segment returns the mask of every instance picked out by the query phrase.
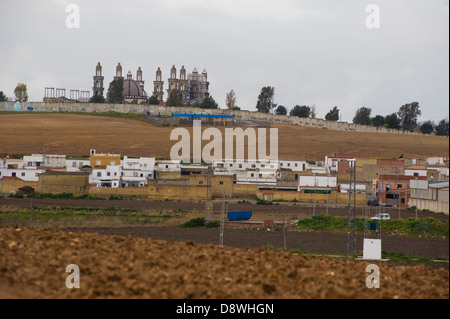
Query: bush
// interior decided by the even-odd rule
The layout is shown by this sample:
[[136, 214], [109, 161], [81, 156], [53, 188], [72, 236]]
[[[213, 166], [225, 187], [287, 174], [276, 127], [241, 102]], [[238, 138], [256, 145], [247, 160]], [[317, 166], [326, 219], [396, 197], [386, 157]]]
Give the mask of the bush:
[[126, 199], [124, 197], [120, 195], [121, 196], [111, 195], [110, 194], [109, 200], [122, 200]]
[[215, 228], [220, 226], [220, 223], [217, 221], [208, 221], [205, 226], [207, 227], [205, 228]]
[[258, 197], [256, 204], [261, 205], [273, 205], [273, 203], [269, 201], [263, 199], [259, 199]]
[[200, 217], [198, 218], [192, 219], [183, 224], [179, 225], [179, 227], [184, 228], [189, 228], [200, 227], [204, 226], [205, 222], [205, 219]]

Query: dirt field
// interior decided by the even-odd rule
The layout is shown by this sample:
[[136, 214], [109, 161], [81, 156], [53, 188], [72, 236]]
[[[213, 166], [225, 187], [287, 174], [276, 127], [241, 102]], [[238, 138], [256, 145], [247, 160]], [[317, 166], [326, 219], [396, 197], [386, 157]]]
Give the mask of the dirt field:
[[[191, 240], [198, 243], [219, 244], [219, 228], [182, 228], [176, 227], [193, 218], [204, 217], [204, 203], [175, 201], [171, 202], [144, 200], [121, 200], [117, 201], [99, 200], [33, 199], [33, 207], [47, 208], [51, 210], [55, 207], [77, 207], [99, 209], [111, 207], [118, 209], [136, 209], [143, 212], [148, 212], [149, 216], [156, 216], [156, 218], [148, 217], [150, 224], [138, 224], [132, 225], [133, 219], [128, 218], [120, 223], [120, 219], [99, 219], [95, 222], [92, 218], [84, 220], [67, 218], [66, 221], [59, 222], [55, 220], [52, 224], [40, 224], [31, 217], [31, 226], [57, 225], [72, 230], [80, 230], [110, 235], [129, 236], [172, 241], [182, 241]], [[309, 206], [295, 206], [290, 203], [281, 205], [260, 205], [238, 204], [229, 205], [229, 211], [253, 210], [252, 220], [256, 224], [240, 224], [232, 223], [226, 224], [226, 234], [224, 238], [224, 245], [242, 248], [254, 248], [272, 246], [276, 249], [284, 246], [283, 241], [282, 222], [284, 216], [287, 221], [292, 223], [299, 219], [312, 216], [313, 208]], [[449, 258], [449, 239], [403, 237], [383, 233], [383, 251], [405, 254], [409, 256], [433, 258]], [[288, 249], [297, 249], [306, 252], [332, 254], [346, 254], [346, 247], [347, 239], [345, 234], [331, 234], [316, 232], [297, 232], [293, 226], [288, 228], [286, 244]], [[0, 211], [6, 211], [29, 207], [31, 199], [0, 198]], [[349, 210], [345, 207], [330, 207], [329, 214], [333, 216], [347, 216]], [[418, 218], [432, 217], [444, 221], [448, 221], [449, 216], [438, 214], [419, 212]], [[275, 231], [267, 231], [263, 224], [263, 220], [272, 220], [278, 223]], [[414, 217], [416, 212], [401, 210], [401, 218]], [[398, 218], [398, 209], [392, 208], [386, 210], [394, 220]], [[357, 236], [357, 253], [362, 251], [362, 234]], [[315, 209], [317, 214], [325, 214], [325, 207]], [[214, 218], [220, 220], [220, 214], [216, 213]], [[357, 216], [361, 219], [362, 215], [359, 211]], [[29, 226], [28, 217], [24, 222]], [[215, 206], [220, 208], [220, 202]]]
[[[366, 285], [366, 279], [372, 271], [366, 272], [366, 267], [374, 262], [355, 260], [351, 258], [339, 259], [270, 251], [259, 249], [252, 250], [206, 244], [200, 244], [189, 241], [175, 243], [150, 239], [123, 237], [45, 229], [0, 227], [0, 298], [140, 298], [163, 299], [245, 299], [306, 298], [310, 299], [335, 298], [404, 298], [449, 299], [449, 271], [423, 266], [400, 266], [377, 262], [380, 288], [369, 289]], [[75, 263], [80, 269], [79, 278], [80, 288], [67, 289], [66, 280], [69, 275], [65, 267]]]
[[[42, 153], [44, 146], [48, 154], [61, 154], [77, 156], [89, 156], [89, 149], [96, 149], [100, 152], [118, 153], [130, 156], [149, 156], [157, 158], [169, 158], [171, 146], [177, 141], [170, 141], [170, 133], [173, 128], [163, 127], [156, 127], [144, 122], [127, 119], [82, 115], [61, 114], [4, 114], [0, 114], [0, 153], [15, 154], [21, 154]], [[292, 159], [323, 160], [325, 155], [355, 156], [364, 158], [373, 157], [391, 158], [398, 157], [403, 154], [406, 158], [440, 156], [448, 157], [449, 153], [448, 139], [429, 136], [412, 136], [391, 134], [361, 133], [334, 131], [323, 129], [283, 125], [277, 125], [279, 132], [279, 158]]]
[[[220, 228], [185, 228], [161, 226], [137, 226], [135, 227], [69, 227], [63, 229], [71, 231], [79, 231], [118, 236], [130, 236], [140, 238], [149, 238], [157, 240], [165, 240], [175, 242], [182, 242], [190, 240], [197, 243], [208, 244], [219, 244]], [[286, 231], [286, 249], [318, 254], [331, 254], [346, 255], [347, 238], [346, 234], [335, 234], [318, 232]], [[400, 237], [394, 237], [384, 236], [382, 240], [382, 249], [389, 252], [403, 253], [409, 256], [435, 258], [449, 258], [449, 243], [448, 239]], [[283, 249], [284, 243], [284, 238], [282, 229], [268, 231], [262, 228], [258, 229], [245, 229], [226, 227], [224, 231], [224, 245], [231, 247], [252, 249], [270, 246], [276, 249]], [[357, 252], [363, 252], [363, 234], [357, 236]]]

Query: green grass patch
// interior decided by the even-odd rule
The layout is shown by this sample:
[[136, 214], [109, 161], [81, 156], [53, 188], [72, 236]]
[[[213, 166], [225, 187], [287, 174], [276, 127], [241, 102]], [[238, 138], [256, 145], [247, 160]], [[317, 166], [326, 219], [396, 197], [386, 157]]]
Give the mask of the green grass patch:
[[0, 211], [0, 225], [20, 225], [38, 227], [49, 227], [57, 225], [62, 226], [112, 226], [139, 225], [161, 223], [173, 217], [173, 215], [161, 212], [153, 212], [131, 209], [118, 209], [114, 207], [98, 208], [62, 207], [45, 208], [39, 207], [23, 207], [16, 211]]
[[[431, 217], [421, 219], [416, 220], [413, 218], [393, 220], [383, 220], [381, 223], [381, 233], [387, 235], [398, 235], [419, 236], [431, 238], [443, 238], [448, 239], [449, 235], [449, 222], [447, 221], [443, 222]], [[347, 229], [348, 219], [345, 217], [336, 217], [328, 215], [318, 215], [299, 220], [296, 224], [297, 228], [302, 229], [307, 229], [316, 231], [335, 232], [345, 232]], [[365, 220], [362, 218], [356, 218], [356, 232], [364, 232]], [[365, 222], [368, 229], [370, 221], [368, 220]]]

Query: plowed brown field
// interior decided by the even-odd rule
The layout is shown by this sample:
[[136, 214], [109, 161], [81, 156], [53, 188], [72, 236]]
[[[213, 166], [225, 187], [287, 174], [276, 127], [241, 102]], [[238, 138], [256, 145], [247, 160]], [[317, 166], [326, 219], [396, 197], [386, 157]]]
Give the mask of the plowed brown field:
[[[100, 152], [118, 153], [130, 156], [148, 156], [158, 158], [169, 158], [171, 146], [177, 141], [170, 141], [170, 133], [173, 128], [167, 127], [156, 127], [148, 123], [129, 119], [60, 113], [38, 114], [0, 114], [0, 153], [15, 154], [43, 153], [44, 146], [47, 154], [61, 154], [78, 156], [89, 155], [89, 149], [96, 149]], [[292, 159], [323, 160], [325, 155], [355, 156], [365, 158], [390, 158], [399, 157], [402, 153], [406, 158], [419, 157], [443, 156], [448, 157], [449, 151], [448, 139], [430, 136], [386, 134], [378, 133], [359, 133], [335, 131], [323, 129], [284, 125], [275, 125], [278, 129], [279, 158]], [[224, 136], [224, 127], [219, 128]], [[191, 132], [193, 128], [187, 128]]]
[[[339, 259], [270, 251], [259, 249], [252, 250], [196, 243], [192, 241], [176, 242], [65, 231], [48, 229], [4, 227], [0, 229], [0, 298], [138, 298], [169, 299], [182, 298], [208, 299], [315, 298], [449, 298], [449, 272], [441, 268], [437, 269], [424, 266], [400, 266], [376, 262], [379, 268], [379, 288], [367, 288], [366, 279], [372, 272], [365, 269], [372, 262], [355, 260], [351, 258]], [[66, 288], [67, 271], [66, 266], [76, 264], [80, 269], [79, 278], [80, 288]]]

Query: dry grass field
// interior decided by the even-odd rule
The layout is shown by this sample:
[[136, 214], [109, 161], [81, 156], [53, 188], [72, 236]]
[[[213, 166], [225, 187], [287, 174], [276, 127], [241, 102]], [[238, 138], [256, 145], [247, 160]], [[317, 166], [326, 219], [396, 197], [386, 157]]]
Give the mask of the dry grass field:
[[[170, 148], [177, 142], [169, 140], [172, 127], [156, 127], [148, 123], [131, 119], [60, 113], [38, 114], [5, 114], [0, 113], [0, 154], [21, 154], [42, 153], [44, 146], [47, 154], [64, 154], [70, 156], [89, 156], [89, 149], [95, 149], [99, 152], [119, 153], [123, 155], [134, 156], [148, 156], [158, 158], [170, 158]], [[323, 129], [283, 125], [274, 125], [278, 128], [279, 142], [279, 158], [292, 159], [321, 160], [326, 155], [353, 156], [364, 158], [395, 158], [403, 154], [406, 158], [440, 156], [449, 157], [449, 146], [448, 139], [430, 136], [343, 132]], [[188, 131], [192, 132], [192, 128], [188, 127]], [[224, 133], [224, 127], [219, 128]], [[203, 146], [209, 143], [203, 141]]]

